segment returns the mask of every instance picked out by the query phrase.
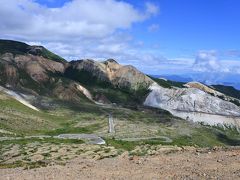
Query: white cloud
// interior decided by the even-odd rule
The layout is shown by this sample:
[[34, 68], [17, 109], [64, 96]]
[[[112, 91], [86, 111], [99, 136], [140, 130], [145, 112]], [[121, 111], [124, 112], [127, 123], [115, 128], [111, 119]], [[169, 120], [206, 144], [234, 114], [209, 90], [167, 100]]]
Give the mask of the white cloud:
[[[148, 73], [160, 74], [168, 72], [173, 73], [190, 70], [192, 63], [194, 71], [209, 72], [213, 71], [220, 72], [233, 72], [240, 73], [240, 65], [239, 61], [235, 61], [231, 62], [226, 60], [219, 60], [216, 51], [200, 51], [196, 57], [195, 62], [185, 58], [177, 58], [170, 60], [153, 51], [151, 47], [147, 48], [144, 42], [134, 39], [127, 33], [121, 30], [130, 29], [134, 23], [140, 23], [159, 13], [159, 7], [149, 2], [145, 4], [145, 10], [138, 9], [131, 4], [123, 1], [115, 0], [74, 0], [64, 4], [62, 7], [52, 8], [40, 5], [33, 0], [0, 0], [0, 38], [5, 38], [18, 40], [33, 44], [42, 45], [69, 60], [89, 58], [98, 59], [114, 58], [125, 64], [131, 64]], [[154, 32], [159, 29], [159, 24], [153, 24], [148, 27], [149, 31]], [[230, 54], [238, 54], [237, 51], [231, 51]], [[155, 48], [160, 48], [157, 44]]]
[[138, 67], [142, 67], [150, 62], [156, 65], [161, 57], [157, 57], [143, 50], [144, 42], [135, 40], [127, 33], [121, 30], [130, 29], [134, 23], [140, 23], [158, 14], [159, 8], [155, 5], [149, 2], [145, 4], [145, 9], [138, 9], [131, 4], [123, 1], [115, 0], [74, 0], [69, 2], [58, 8], [50, 8], [39, 4], [33, 0], [0, 0], [0, 38], [12, 39], [17, 40], [24, 41], [32, 45], [42, 45], [55, 53], [60, 55], [69, 60], [83, 59], [88, 58], [99, 59], [114, 58], [125, 64], [132, 64]]
[[145, 11], [142, 12], [134, 7], [130, 4], [122, 1], [112, 0], [74, 0], [67, 3], [62, 7], [58, 8], [49, 8], [45, 6], [42, 6], [31, 0], [0, 0], [0, 30], [1, 36], [10, 37], [10, 36], [34, 41], [41, 41], [45, 40], [50, 41], [63, 41], [67, 39], [76, 40], [81, 40], [81, 38], [100, 38], [113, 33], [118, 29], [125, 29], [130, 28], [133, 23], [140, 22], [151, 16], [156, 14], [158, 8], [151, 3], [147, 3]]
[[157, 32], [159, 29], [159, 25], [157, 24], [153, 24], [149, 26], [148, 29], [149, 32]]
[[203, 72], [210, 71], [208, 72], [216, 71], [220, 70], [221, 66], [217, 57], [216, 51], [212, 50], [210, 51], [200, 51], [197, 55], [193, 67], [195, 71], [199, 71]]
[[236, 73], [236, 74], [240, 73], [240, 61], [236, 60], [223, 60], [219, 59], [218, 54], [216, 51], [212, 50], [208, 51], [200, 51], [197, 55], [195, 59], [195, 61], [193, 65], [193, 70], [199, 72], [215, 73]]

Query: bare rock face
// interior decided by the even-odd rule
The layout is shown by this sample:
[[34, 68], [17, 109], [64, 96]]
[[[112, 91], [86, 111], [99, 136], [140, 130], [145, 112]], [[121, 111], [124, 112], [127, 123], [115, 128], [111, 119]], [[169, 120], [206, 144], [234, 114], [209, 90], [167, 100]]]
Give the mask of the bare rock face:
[[240, 107], [228, 101], [226, 101], [204, 91], [207, 89], [201, 90], [199, 88], [188, 87], [190, 88], [178, 88], [170, 89], [164, 88], [155, 83], [149, 87], [151, 91], [147, 97], [144, 103], [144, 105], [153, 107], [160, 108], [170, 111], [174, 115], [181, 118], [189, 121], [200, 122], [210, 125], [222, 125], [233, 126], [240, 130]]
[[111, 59], [108, 60], [103, 62], [99, 62], [91, 60], [85, 60], [77, 61], [72, 63], [73, 68], [79, 70], [79, 71], [83, 70], [92, 73], [93, 76], [97, 77], [97, 79], [108, 82], [112, 83], [113, 85], [117, 87], [134, 89], [135, 90], [141, 87], [147, 87], [153, 83], [154, 81], [152, 80], [144, 74], [132, 66], [125, 66], [118, 64], [115, 60]]
[[17, 67], [15, 66], [11, 63], [7, 61], [0, 58], [0, 82], [1, 84], [5, 84], [8, 85], [9, 83], [13, 85], [14, 86], [18, 83], [19, 79], [19, 73]]
[[185, 87], [191, 88], [195, 88], [203, 91], [207, 93], [211, 94], [215, 96], [221, 96], [225, 95], [221, 93], [201, 83], [197, 82], [190, 82], [186, 84], [185, 83]]
[[13, 72], [13, 68], [8, 68], [11, 66], [6, 66], [5, 69], [6, 73], [7, 71], [9, 76], [10, 75], [9, 72], [17, 74], [16, 73], [16, 67], [21, 69], [27, 72], [32, 78], [33, 79], [38, 82], [43, 82], [49, 80], [49, 76], [48, 76], [47, 72], [54, 72], [52, 73], [58, 72], [63, 73], [65, 68], [65, 65], [62, 63], [53, 61], [40, 56], [26, 55], [18, 55], [14, 56], [10, 53], [8, 53], [1, 56], [1, 59], [6, 61], [7, 62], [15, 65], [14, 71]]
[[108, 81], [108, 78], [105, 72], [105, 65], [99, 62], [92, 60], [88, 59], [86, 60], [82, 60], [74, 62], [72, 64], [73, 69], [82, 70], [86, 71], [90, 73], [94, 76], [98, 78], [100, 80], [104, 81]]
[[137, 70], [135, 67], [131, 66], [124, 66], [120, 68], [119, 68], [114, 75], [112, 82], [115, 84], [119, 84], [119, 86], [126, 87], [130, 87], [133, 89], [137, 89], [143, 87], [147, 87], [153, 83], [153, 81], [148, 77], [144, 74]]
[[92, 96], [88, 90], [80, 85], [80, 84], [73, 82], [72, 82], [68, 84], [63, 84], [63, 82], [59, 82], [53, 90], [53, 95], [54, 95], [60, 99], [63, 100], [79, 102], [81, 102], [81, 99], [82, 95], [83, 95], [91, 101], [93, 101], [92, 98]]
[[240, 100], [233, 97], [228, 96], [220, 92], [219, 92], [211, 87], [210, 87], [198, 82], [190, 82], [184, 85], [185, 87], [198, 89], [207, 93], [213, 96], [218, 97], [226, 101], [235, 102], [235, 104], [238, 103], [236, 104], [240, 104]]
[[18, 75], [19, 76], [17, 68], [10, 64], [5, 64], [4, 74], [6, 78], [6, 79], [7, 82], [11, 82], [15, 84], [18, 79]]
[[181, 88], [169, 89], [163, 88], [155, 83], [150, 87], [151, 91], [151, 92], [146, 99], [144, 103], [145, 105], [150, 106], [156, 107], [168, 110], [173, 110], [187, 112], [194, 112], [214, 114], [228, 116], [240, 116], [240, 107], [239, 107], [232, 103], [213, 96], [203, 91], [196, 88]]

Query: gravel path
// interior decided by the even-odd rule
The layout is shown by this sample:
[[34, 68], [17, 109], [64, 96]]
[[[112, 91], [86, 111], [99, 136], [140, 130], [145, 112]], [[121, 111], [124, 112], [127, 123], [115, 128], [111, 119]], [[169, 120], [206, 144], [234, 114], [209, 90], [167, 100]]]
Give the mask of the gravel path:
[[169, 143], [173, 142], [171, 141], [173, 140], [168, 137], [164, 136], [155, 136], [151, 137], [146, 137], [132, 138], [124, 138], [119, 140], [128, 141], [134, 141], [149, 140], [162, 139], [162, 142]]

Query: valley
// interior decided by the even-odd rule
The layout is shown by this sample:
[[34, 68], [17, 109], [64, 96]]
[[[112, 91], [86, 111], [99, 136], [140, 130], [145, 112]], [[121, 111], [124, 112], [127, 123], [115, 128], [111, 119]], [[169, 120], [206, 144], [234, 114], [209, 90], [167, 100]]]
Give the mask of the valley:
[[[138, 147], [148, 145], [153, 148], [156, 146], [162, 146], [167, 145], [170, 147], [176, 145], [177, 147], [192, 146], [201, 147], [228, 146], [235, 146], [240, 145], [239, 135], [238, 130], [230, 127], [224, 128], [199, 124], [181, 119], [173, 116], [166, 111], [153, 108], [143, 107], [138, 107], [138, 109], [131, 109], [123, 107], [116, 107], [116, 105], [102, 105], [94, 104], [88, 101], [83, 102], [80, 104], [69, 104], [65, 102], [53, 99], [47, 98], [38, 101], [38, 106], [41, 107], [52, 105], [48, 109], [37, 111], [28, 107], [12, 98], [7, 94], [1, 93], [1, 104], [2, 108], [0, 112], [1, 118], [1, 135], [1, 167], [33, 167], [46, 166], [52, 163], [61, 165], [80, 156], [85, 156], [91, 159], [100, 159], [110, 157], [118, 156], [127, 151], [131, 154], [142, 155], [148, 154], [148, 148], [142, 151], [137, 151]], [[100, 145], [92, 145], [91, 141], [77, 135], [80, 134], [94, 134], [99, 137], [103, 138], [106, 144]], [[111, 113], [114, 123], [114, 131], [109, 132], [109, 113]], [[78, 138], [57, 138], [59, 135], [63, 137], [74, 136]], [[35, 157], [36, 155], [37, 159], [31, 159]], [[34, 148], [33, 152], [30, 147]], [[90, 139], [97, 139], [95, 137]]]
[[[111, 58], [105, 61], [81, 60], [69, 62], [40, 46], [30, 46], [24, 43], [4, 40], [0, 40], [0, 136], [0, 174], [7, 174], [11, 172], [8, 168], [32, 169], [44, 167], [41, 171], [48, 171], [49, 166], [60, 167], [64, 172], [66, 167], [74, 165], [76, 159], [96, 163], [97, 168], [103, 161], [115, 163], [116, 159], [124, 156], [124, 163], [127, 159], [127, 166], [131, 167], [128, 161], [129, 158], [142, 158], [151, 159], [160, 156], [167, 158], [174, 156], [178, 159], [185, 155], [197, 160], [194, 154], [205, 149], [220, 148], [216, 153], [224, 152], [227, 156], [232, 153], [221, 149], [235, 147], [238, 155], [240, 143], [239, 127], [240, 123], [240, 101], [237, 95], [237, 90], [231, 90], [236, 95], [231, 97], [231, 93], [225, 93], [225, 89], [211, 87], [197, 82], [184, 83], [155, 78], [146, 75], [130, 65], [122, 65]], [[185, 148], [194, 149], [193, 151], [184, 152]]]

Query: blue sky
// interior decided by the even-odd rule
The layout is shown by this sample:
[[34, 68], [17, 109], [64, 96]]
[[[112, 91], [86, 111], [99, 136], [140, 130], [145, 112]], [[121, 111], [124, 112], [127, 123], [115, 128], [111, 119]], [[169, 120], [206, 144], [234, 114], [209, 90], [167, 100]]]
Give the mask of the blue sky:
[[110, 58], [116, 58], [120, 63], [127, 64], [131, 64], [143, 71], [150, 74], [182, 74], [199, 72], [202, 73], [223, 73], [240, 74], [240, 25], [239, 21], [240, 17], [240, 0], [140, 0], [75, 0], [71, 1], [67, 0], [11, 0], [2, 0], [0, 3], [0, 38], [5, 38], [19, 40], [32, 44], [39, 44], [44, 46], [70, 60], [72, 59], [93, 58], [99, 60]]

